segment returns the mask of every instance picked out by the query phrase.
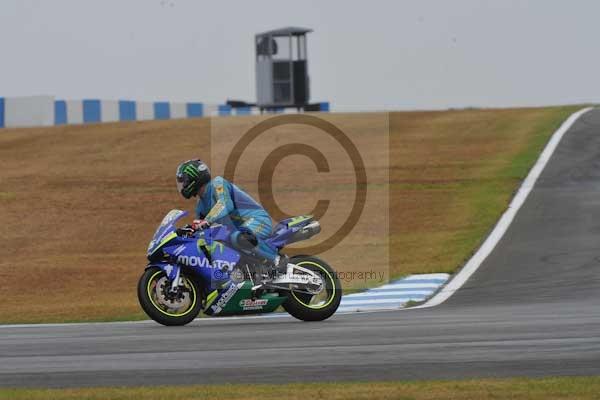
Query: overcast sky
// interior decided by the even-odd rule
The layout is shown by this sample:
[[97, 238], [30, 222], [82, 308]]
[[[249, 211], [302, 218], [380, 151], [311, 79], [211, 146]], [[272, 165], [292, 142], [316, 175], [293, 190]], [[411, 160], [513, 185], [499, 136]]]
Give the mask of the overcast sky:
[[512, 0], [310, 1], [93, 0], [0, 0], [0, 96], [50, 94], [62, 98], [86, 98], [223, 102], [227, 98], [255, 101], [253, 34], [289, 25], [313, 28], [315, 33], [309, 34], [308, 51], [313, 101], [329, 100], [336, 109], [429, 109], [472, 106], [510, 106], [600, 102], [600, 0]]

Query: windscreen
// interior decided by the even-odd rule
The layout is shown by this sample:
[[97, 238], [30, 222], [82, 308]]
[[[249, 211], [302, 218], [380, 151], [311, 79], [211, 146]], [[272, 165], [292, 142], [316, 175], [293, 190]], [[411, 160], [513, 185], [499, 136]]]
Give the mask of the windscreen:
[[174, 223], [189, 213], [187, 211], [177, 210], [171, 210], [163, 219], [160, 224], [155, 233], [152, 240], [149, 245], [148, 252], [152, 252], [154, 247], [158, 245], [163, 238], [164, 237], [175, 229]]

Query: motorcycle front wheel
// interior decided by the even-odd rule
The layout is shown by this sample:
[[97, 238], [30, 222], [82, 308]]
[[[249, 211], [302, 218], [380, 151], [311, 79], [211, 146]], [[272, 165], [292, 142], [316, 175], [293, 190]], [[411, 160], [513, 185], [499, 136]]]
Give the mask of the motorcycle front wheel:
[[202, 305], [200, 294], [200, 290], [196, 282], [192, 279], [182, 274], [184, 284], [179, 293], [173, 295], [170, 291], [171, 283], [163, 270], [157, 267], [150, 267], [144, 271], [138, 282], [138, 299], [142, 308], [147, 315], [155, 321], [163, 325], [170, 326], [179, 326], [184, 325], [192, 321], [200, 312]]

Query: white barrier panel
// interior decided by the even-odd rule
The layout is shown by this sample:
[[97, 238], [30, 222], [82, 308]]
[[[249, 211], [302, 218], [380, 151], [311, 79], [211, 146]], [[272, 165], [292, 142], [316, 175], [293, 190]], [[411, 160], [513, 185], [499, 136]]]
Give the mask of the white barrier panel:
[[137, 102], [136, 105], [136, 110], [137, 120], [153, 120], [154, 118], [154, 103], [150, 102]]
[[67, 124], [83, 124], [83, 105], [82, 100], [66, 100], [67, 118]]
[[51, 96], [29, 96], [27, 97], [16, 97], [12, 98], [8, 97], [4, 99], [4, 115], [6, 127], [21, 127], [44, 126], [50, 126], [54, 124], [54, 98]]
[[182, 118], [186, 118], [187, 116], [187, 103], [170, 103], [170, 115], [171, 119]]
[[119, 115], [119, 105], [118, 101], [110, 100], [101, 100], [101, 118], [102, 122], [115, 122], [120, 120]]

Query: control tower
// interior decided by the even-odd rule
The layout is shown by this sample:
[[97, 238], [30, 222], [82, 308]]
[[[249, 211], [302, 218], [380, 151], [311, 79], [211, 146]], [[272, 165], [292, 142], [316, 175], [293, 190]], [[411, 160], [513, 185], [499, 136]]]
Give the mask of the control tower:
[[261, 111], [293, 107], [303, 111], [308, 105], [310, 97], [308, 68], [307, 61], [307, 49], [306, 34], [313, 31], [310, 29], [295, 27], [288, 27], [255, 34], [256, 62], [256, 73], [257, 105]]

